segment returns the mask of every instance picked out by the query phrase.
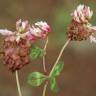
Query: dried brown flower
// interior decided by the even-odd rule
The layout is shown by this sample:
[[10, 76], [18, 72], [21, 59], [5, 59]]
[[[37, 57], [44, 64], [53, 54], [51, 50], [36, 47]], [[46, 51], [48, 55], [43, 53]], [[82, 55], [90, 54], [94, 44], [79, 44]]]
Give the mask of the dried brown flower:
[[85, 40], [89, 38], [90, 38], [91, 35], [91, 41], [94, 41], [92, 40], [96, 41], [93, 39], [92, 35], [96, 32], [96, 27], [91, 25], [89, 22], [90, 18], [91, 19], [93, 13], [94, 12], [89, 9], [91, 8], [84, 5], [79, 5], [75, 11], [71, 14], [72, 16], [72, 20], [70, 26], [68, 27], [68, 31], [67, 32], [68, 38], [72, 39], [70, 40], [78, 41]]
[[20, 40], [17, 44], [15, 37], [16, 36], [9, 36], [5, 38], [4, 47], [4, 54], [3, 58], [4, 56], [4, 61], [5, 63], [12, 72], [15, 72], [13, 71], [21, 69], [24, 65], [29, 64], [30, 61], [28, 56], [29, 54], [29, 50], [31, 46], [30, 42], [28, 40], [24, 39], [20, 39]]
[[68, 31], [67, 35], [68, 33], [68, 38], [70, 38], [72, 40], [81, 41], [82, 40], [86, 40], [88, 37], [89, 39], [89, 37], [93, 32], [94, 30], [88, 27], [84, 24], [82, 24], [78, 23], [73, 20], [69, 28], [68, 27]]

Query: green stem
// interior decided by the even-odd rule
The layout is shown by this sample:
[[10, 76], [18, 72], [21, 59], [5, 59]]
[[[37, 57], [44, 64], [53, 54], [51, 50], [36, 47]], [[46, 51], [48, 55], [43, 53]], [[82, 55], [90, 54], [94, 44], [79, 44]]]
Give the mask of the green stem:
[[49, 79], [50, 78], [54, 70], [54, 69], [56, 66], [61, 57], [63, 53], [63, 52], [69, 43], [70, 41], [70, 39], [67, 40], [67, 41], [63, 46], [56, 60], [56, 62], [55, 62], [53, 67], [49, 75]]
[[19, 80], [18, 71], [16, 69], [16, 80], [18, 92], [19, 96], [22, 96], [20, 85]]

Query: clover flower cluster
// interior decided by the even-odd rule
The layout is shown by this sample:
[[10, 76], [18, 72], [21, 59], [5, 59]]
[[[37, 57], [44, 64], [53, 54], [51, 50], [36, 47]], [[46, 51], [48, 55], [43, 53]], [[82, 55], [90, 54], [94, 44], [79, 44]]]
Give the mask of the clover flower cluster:
[[[16, 31], [13, 32], [9, 30], [5, 29], [0, 29], [0, 34], [4, 36], [5, 37], [4, 44], [4, 61], [7, 66], [8, 64], [8, 68], [12, 71], [18, 70], [19, 69], [23, 67], [24, 65], [29, 64], [30, 61], [29, 56], [29, 51], [31, 47], [31, 46], [35, 41], [39, 39], [43, 39], [47, 37], [48, 34], [51, 30], [50, 26], [45, 22], [41, 21], [33, 24], [31, 26], [27, 20], [26, 21], [22, 21], [21, 19], [16, 22]], [[69, 39], [75, 41], [80, 41], [85, 40], [89, 38], [90, 40], [90, 42], [95, 42], [96, 44], [96, 37], [95, 39], [94, 35], [96, 31], [96, 26], [93, 26], [90, 22], [91, 17], [92, 19], [93, 12], [90, 8], [90, 7], [83, 5], [79, 5], [75, 11], [71, 14], [72, 18], [72, 20], [68, 28], [67, 33]]]
[[16, 22], [16, 31], [13, 32], [9, 30], [5, 29], [0, 29], [0, 34], [4, 36], [5, 37], [4, 44], [4, 53], [3, 51], [4, 55], [3, 53], [4, 56], [3, 56], [5, 64], [9, 66], [8, 67], [13, 73], [16, 70], [18, 70], [24, 66], [25, 65], [30, 63], [29, 55], [29, 51], [31, 47], [31, 46], [34, 42], [34, 41], [38, 39], [42, 39], [46, 38], [48, 34], [51, 30], [50, 26], [45, 22], [38, 22], [32, 25], [32, 26], [27, 22], [29, 21], [22, 21], [20, 18], [20, 20]]
[[68, 28], [68, 33], [67, 31], [68, 37], [72, 40], [79, 41], [88, 39], [89, 37], [91, 42], [96, 42], [96, 40], [94, 36], [93, 36], [96, 31], [96, 27], [95, 26], [91, 26], [93, 25], [89, 22], [93, 14], [93, 12], [90, 8], [90, 7], [83, 5], [79, 5], [75, 11], [71, 14], [72, 18], [72, 20], [70, 26]]

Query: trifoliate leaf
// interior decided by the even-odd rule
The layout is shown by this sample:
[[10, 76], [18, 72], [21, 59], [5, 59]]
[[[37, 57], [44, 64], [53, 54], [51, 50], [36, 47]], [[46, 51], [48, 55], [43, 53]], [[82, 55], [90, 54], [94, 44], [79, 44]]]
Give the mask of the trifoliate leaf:
[[60, 75], [61, 71], [62, 71], [64, 66], [64, 62], [61, 61], [59, 62], [58, 63], [54, 69], [52, 74], [51, 77], [58, 76]]
[[55, 77], [51, 78], [50, 79], [50, 87], [53, 92], [58, 92], [59, 89], [56, 81]]
[[30, 55], [31, 59], [36, 59], [43, 56], [44, 54], [44, 50], [38, 47], [34, 46], [32, 46], [32, 48], [30, 50]]
[[35, 72], [31, 73], [28, 77], [28, 83], [33, 86], [39, 86], [46, 80], [46, 76], [41, 73], [38, 72]]

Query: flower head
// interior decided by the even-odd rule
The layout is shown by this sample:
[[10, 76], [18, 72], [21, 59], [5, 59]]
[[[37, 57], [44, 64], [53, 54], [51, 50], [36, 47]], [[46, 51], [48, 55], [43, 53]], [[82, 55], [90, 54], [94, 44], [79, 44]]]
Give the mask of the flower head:
[[90, 20], [93, 14], [93, 12], [94, 11], [90, 10], [90, 7], [83, 5], [79, 5], [76, 10], [72, 13], [73, 20], [79, 23], [87, 23], [89, 20], [89, 18]]
[[45, 22], [41, 21], [34, 24], [43, 30], [43, 31], [50, 32], [51, 30], [50, 26]]
[[50, 27], [46, 22], [38, 22], [31, 26], [26, 19], [26, 21], [22, 21], [21, 19], [17, 21], [16, 24], [16, 31], [13, 32], [9, 30], [5, 29], [0, 29], [0, 34], [4, 36], [5, 36], [4, 41], [4, 45], [3, 52], [4, 50], [3, 54], [4, 52], [3, 56], [5, 64], [6, 65], [7, 65], [9, 69], [13, 72], [20, 69], [25, 65], [30, 63], [29, 53], [30, 47], [31, 49], [31, 44], [32, 44], [34, 43], [30, 43], [40, 38], [40, 39], [45, 38], [46, 38], [46, 37], [50, 31], [51, 28]]
[[39, 22], [38, 22], [31, 26], [33, 27], [30, 27], [30, 30], [28, 35], [31, 39], [32, 36], [32, 40], [34, 38], [38, 39], [36, 38], [46, 38], [48, 34], [51, 30], [50, 26], [45, 22], [41, 22], [43, 21]]
[[70, 26], [69, 26], [67, 34], [68, 34], [68, 38], [70, 38], [72, 40], [79, 41], [88, 39], [88, 38], [96, 32], [96, 27], [92, 26], [92, 24], [90, 24], [89, 19], [91, 19], [93, 13], [94, 12], [89, 9], [91, 8], [84, 5], [79, 5], [76, 10], [72, 13], [72, 20]]
[[3, 47], [4, 53], [4, 57], [3, 55], [5, 65], [7, 65], [10, 71], [14, 72], [15, 71], [20, 69], [24, 66], [28, 64], [29, 64], [30, 60], [29, 59], [29, 50], [31, 46], [30, 42], [25, 39], [21, 39], [20, 42], [17, 43], [14, 39], [14, 36], [10, 37], [6, 37], [4, 44], [4, 49]]

